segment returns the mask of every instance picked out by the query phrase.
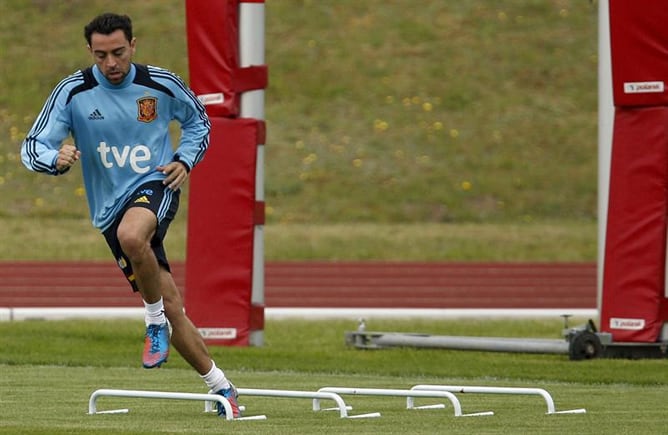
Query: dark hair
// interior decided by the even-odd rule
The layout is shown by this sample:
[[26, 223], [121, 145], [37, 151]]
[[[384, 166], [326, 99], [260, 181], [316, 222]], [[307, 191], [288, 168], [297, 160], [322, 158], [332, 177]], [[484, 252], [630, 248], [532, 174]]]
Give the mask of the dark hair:
[[112, 13], [104, 13], [94, 18], [84, 29], [84, 36], [89, 46], [91, 43], [91, 38], [93, 33], [98, 33], [108, 35], [119, 29], [123, 31], [127, 40], [131, 42], [133, 37], [132, 24], [130, 17], [126, 15], [120, 15]]

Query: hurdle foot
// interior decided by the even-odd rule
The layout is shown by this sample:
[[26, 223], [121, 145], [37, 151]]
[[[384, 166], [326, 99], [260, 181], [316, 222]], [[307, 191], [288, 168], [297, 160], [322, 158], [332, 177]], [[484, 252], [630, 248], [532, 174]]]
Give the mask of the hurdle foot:
[[104, 414], [124, 414], [129, 413], [129, 409], [127, 408], [123, 408], [125, 409], [106, 410], [102, 411], [98, 411], [96, 410], [92, 412], [89, 412], [89, 415]]
[[382, 415], [378, 412], [373, 412], [371, 413], [355, 415], [349, 415], [345, 418], [352, 419], [373, 418], [378, 418]]
[[587, 412], [585, 408], [579, 408], [581, 409], [577, 409], [558, 411], [550, 412], [546, 413], [547, 415], [562, 414], [583, 414]]
[[237, 417], [232, 420], [233, 421], [240, 421], [259, 420], [267, 420], [267, 416], [265, 415], [256, 415], [252, 416], [247, 416]]
[[410, 409], [421, 410], [442, 409], [446, 408], [445, 407], [445, 404], [434, 404], [432, 405], [428, 405], [414, 406]]
[[[338, 407], [331, 407], [329, 408], [323, 408], [319, 410], [321, 411], [340, 411], [340, 408]], [[351, 410], [353, 409], [352, 406], [348, 405], [347, 404], [344, 408], [347, 410]]]
[[483, 412], [469, 413], [460, 415], [460, 417], [468, 417], [487, 416], [493, 416], [495, 412], [491, 411], [481, 411]]

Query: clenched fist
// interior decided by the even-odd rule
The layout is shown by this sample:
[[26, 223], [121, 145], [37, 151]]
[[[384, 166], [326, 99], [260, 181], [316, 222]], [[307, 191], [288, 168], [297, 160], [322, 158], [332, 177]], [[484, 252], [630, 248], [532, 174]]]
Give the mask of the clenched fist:
[[81, 153], [74, 145], [68, 144], [63, 144], [60, 149], [58, 155], [56, 162], [56, 168], [58, 172], [64, 172], [72, 166], [75, 162], [79, 160]]

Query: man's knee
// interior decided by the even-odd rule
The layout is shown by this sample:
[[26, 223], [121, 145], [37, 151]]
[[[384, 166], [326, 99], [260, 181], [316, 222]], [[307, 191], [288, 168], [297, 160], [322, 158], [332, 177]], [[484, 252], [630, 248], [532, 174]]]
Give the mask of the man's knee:
[[144, 238], [135, 231], [128, 227], [120, 226], [117, 232], [117, 237], [122, 250], [131, 260], [141, 258], [150, 248], [150, 242]]
[[157, 222], [154, 214], [149, 210], [144, 208], [134, 207], [126, 211], [117, 229], [117, 237], [123, 251], [131, 260], [136, 259], [140, 259], [151, 251], [150, 242], [156, 229]]

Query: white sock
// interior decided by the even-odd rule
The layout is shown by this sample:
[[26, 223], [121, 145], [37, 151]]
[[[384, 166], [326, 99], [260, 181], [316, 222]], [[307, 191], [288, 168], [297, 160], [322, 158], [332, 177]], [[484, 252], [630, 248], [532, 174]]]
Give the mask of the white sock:
[[144, 300], [145, 310], [145, 322], [147, 326], [151, 324], [162, 324], [167, 322], [164, 312], [164, 306], [162, 296], [157, 302], [153, 303], [148, 303]]
[[200, 375], [206, 384], [209, 389], [214, 392], [218, 392], [222, 389], [226, 389], [230, 388], [230, 383], [226, 378], [222, 370], [216, 367], [215, 363], [212, 359], [212, 366], [209, 372], [204, 375]]

